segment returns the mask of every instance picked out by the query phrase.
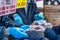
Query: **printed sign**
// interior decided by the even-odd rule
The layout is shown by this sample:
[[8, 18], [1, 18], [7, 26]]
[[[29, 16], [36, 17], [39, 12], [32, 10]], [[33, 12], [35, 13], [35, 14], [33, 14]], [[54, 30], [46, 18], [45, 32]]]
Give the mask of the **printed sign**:
[[27, 0], [17, 0], [16, 4], [16, 8], [22, 8], [26, 7], [26, 4]]
[[16, 12], [16, 0], [0, 0], [0, 16], [1, 16], [14, 13]]

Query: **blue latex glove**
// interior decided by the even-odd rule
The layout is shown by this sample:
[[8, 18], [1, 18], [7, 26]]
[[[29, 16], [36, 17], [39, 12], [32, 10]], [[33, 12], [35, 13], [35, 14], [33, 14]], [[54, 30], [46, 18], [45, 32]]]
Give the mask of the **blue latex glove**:
[[41, 14], [36, 14], [34, 17], [35, 20], [39, 20], [44, 19], [44, 16]]
[[24, 25], [20, 27], [22, 29], [26, 31], [29, 27], [30, 29], [30, 26], [28, 25]]
[[23, 24], [22, 18], [16, 13], [17, 14], [14, 14], [13, 18], [14, 16], [14, 21], [18, 24]]
[[11, 35], [16, 38], [24, 38], [28, 37], [28, 36], [23, 29], [15, 27], [8, 27], [8, 35]]

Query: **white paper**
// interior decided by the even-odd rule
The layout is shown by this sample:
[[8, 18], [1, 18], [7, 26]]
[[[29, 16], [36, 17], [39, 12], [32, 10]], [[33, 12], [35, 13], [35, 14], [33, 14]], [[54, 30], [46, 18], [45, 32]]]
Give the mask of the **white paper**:
[[2, 4], [1, 5], [2, 1], [3, 0], [0, 0], [0, 8]]

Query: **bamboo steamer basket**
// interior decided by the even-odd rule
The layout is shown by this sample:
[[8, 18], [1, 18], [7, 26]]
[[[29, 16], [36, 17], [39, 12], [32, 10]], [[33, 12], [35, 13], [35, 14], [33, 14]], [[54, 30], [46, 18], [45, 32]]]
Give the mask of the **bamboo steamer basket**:
[[44, 8], [44, 16], [45, 16], [47, 21], [53, 24], [53, 26], [55, 26], [60, 25], [60, 5], [56, 6], [52, 5], [45, 5]]

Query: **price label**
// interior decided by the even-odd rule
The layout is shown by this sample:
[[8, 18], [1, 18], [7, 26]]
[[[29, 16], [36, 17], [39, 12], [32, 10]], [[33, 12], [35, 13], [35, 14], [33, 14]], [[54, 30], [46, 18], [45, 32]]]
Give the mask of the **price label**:
[[16, 4], [16, 8], [22, 8], [26, 7], [26, 4], [27, 0], [17, 0]]

